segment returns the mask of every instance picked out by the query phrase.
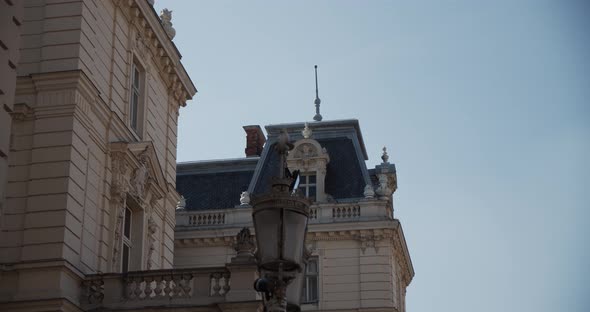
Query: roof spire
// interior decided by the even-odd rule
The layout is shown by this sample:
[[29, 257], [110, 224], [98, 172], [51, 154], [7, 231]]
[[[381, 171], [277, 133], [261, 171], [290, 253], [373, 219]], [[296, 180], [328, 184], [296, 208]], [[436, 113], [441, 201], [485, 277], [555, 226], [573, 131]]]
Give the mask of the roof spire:
[[316, 110], [316, 114], [313, 119], [316, 121], [321, 121], [322, 119], [322, 117], [320, 113], [320, 105], [321, 101], [319, 98], [318, 93], [318, 89], [317, 70], [317, 65], [314, 66], [315, 70], [315, 75], [316, 93], [316, 97], [314, 102], [315, 104]]

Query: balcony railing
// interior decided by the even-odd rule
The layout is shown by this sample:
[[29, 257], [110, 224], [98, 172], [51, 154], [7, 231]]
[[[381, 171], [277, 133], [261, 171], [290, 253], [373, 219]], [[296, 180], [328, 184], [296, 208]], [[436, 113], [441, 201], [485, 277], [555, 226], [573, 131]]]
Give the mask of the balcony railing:
[[83, 293], [80, 302], [86, 309], [123, 309], [166, 305], [185, 306], [201, 306], [225, 302], [225, 295], [229, 292], [231, 285], [231, 279], [230, 272], [225, 268], [201, 268], [197, 269], [179, 269], [130, 272], [126, 274], [116, 274], [118, 273], [90, 275], [83, 281]]
[[[358, 221], [366, 221], [385, 220], [393, 218], [393, 213], [387, 201], [375, 200], [361, 200], [357, 202], [347, 203], [326, 203], [314, 204], [310, 207], [309, 220], [309, 224], [315, 224]], [[240, 206], [235, 208], [214, 210], [198, 211], [183, 210], [176, 213], [177, 227], [215, 228], [220, 227], [235, 227], [252, 226], [252, 221], [251, 214], [253, 209], [249, 206]]]

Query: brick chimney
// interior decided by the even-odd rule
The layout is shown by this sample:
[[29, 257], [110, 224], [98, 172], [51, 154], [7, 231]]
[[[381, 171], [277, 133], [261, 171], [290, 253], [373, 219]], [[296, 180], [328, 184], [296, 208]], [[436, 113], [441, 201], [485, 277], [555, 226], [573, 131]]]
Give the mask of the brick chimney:
[[251, 157], [260, 156], [262, 152], [264, 144], [266, 140], [264, 133], [259, 125], [249, 125], [243, 127], [247, 135], [247, 142], [245, 150], [246, 157]]

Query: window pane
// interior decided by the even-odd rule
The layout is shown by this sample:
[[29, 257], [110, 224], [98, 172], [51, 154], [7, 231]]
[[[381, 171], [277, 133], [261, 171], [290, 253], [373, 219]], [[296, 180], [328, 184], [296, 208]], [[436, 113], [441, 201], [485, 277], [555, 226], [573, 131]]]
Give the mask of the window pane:
[[137, 122], [138, 108], [139, 98], [139, 94], [134, 91], [133, 90], [131, 101], [131, 124], [132, 128], [137, 129]]
[[309, 186], [308, 190], [309, 188], [308, 196], [310, 199], [315, 200], [316, 196], [316, 187], [314, 186]]
[[124, 228], [124, 236], [129, 239], [130, 239], [131, 218], [131, 210], [127, 208], [125, 211]]
[[317, 273], [317, 261], [313, 260], [312, 260], [308, 262], [307, 267], [307, 273]]
[[134, 67], [134, 71], [133, 84], [138, 90], [139, 88], [140, 79], [140, 74], [138, 69], [135, 65]]
[[307, 282], [308, 284], [307, 277], [303, 284], [302, 294], [301, 298], [301, 302], [308, 302], [307, 297], [308, 299], [307, 290]]
[[309, 279], [309, 294], [308, 301], [313, 302], [314, 302], [318, 300], [318, 283], [317, 276], [310, 276]]
[[311, 184], [315, 184], [316, 182], [316, 175], [309, 175], [308, 178], [308, 183]]
[[122, 271], [123, 273], [128, 272], [129, 268], [129, 260], [130, 248], [125, 243], [123, 246], [122, 265]]

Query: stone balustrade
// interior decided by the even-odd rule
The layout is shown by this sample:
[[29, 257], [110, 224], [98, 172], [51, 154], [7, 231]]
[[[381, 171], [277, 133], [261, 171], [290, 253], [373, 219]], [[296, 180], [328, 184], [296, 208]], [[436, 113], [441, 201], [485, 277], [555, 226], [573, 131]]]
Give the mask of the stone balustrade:
[[225, 297], [231, 289], [231, 272], [224, 267], [217, 268], [179, 269], [143, 271], [130, 272], [126, 274], [115, 273], [105, 274], [88, 275], [83, 282], [82, 298], [79, 300], [85, 309], [97, 309], [116, 310], [133, 309], [139, 307], [153, 307], [165, 305], [190, 306], [205, 306], [227, 302]]
[[[321, 223], [322, 224], [329, 223], [359, 221], [365, 221], [388, 220], [393, 219], [393, 212], [387, 201], [375, 199], [371, 200], [364, 199], [356, 202], [346, 203], [315, 203], [310, 207], [309, 222], [311, 224]], [[202, 211], [195, 211], [181, 210], [176, 213], [177, 226], [180, 228], [216, 228], [225, 227], [232, 228], [237, 227], [252, 226], [252, 221], [251, 214], [253, 209], [249, 206], [238, 206], [234, 208]]]

